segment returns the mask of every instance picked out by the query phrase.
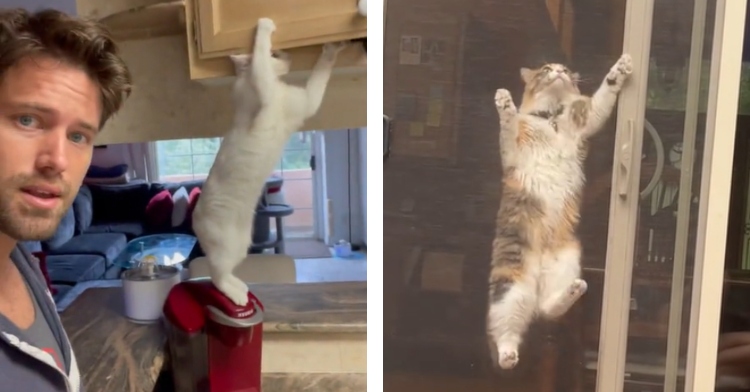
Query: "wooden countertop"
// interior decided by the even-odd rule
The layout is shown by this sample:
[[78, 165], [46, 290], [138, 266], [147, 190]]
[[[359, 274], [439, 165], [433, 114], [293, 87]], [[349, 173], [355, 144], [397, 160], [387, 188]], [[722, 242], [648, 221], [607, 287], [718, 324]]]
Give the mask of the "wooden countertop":
[[[61, 318], [74, 350], [86, 390], [93, 391], [152, 391], [163, 369], [166, 358], [166, 339], [160, 323], [141, 325], [130, 322], [123, 315], [122, 289], [118, 281], [94, 281], [78, 285], [59, 305]], [[250, 287], [253, 293], [260, 298], [266, 309], [264, 332], [288, 333], [301, 332], [366, 333], [366, 282], [332, 282], [327, 283], [275, 284], [255, 284]]]

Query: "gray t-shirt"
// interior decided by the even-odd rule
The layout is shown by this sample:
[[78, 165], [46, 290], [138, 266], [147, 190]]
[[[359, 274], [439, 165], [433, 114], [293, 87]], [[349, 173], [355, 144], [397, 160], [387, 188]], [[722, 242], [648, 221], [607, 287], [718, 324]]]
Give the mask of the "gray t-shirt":
[[55, 362], [60, 370], [65, 371], [62, 361], [61, 350], [60, 345], [54, 335], [47, 321], [44, 317], [42, 313], [38, 302], [31, 291], [27, 282], [26, 287], [32, 299], [34, 306], [35, 316], [33, 324], [29, 327], [25, 329], [21, 329], [29, 340], [30, 343], [48, 353], [54, 358]]
[[[72, 392], [82, 392], [79, 373], [74, 361], [70, 345], [61, 324], [52, 300], [46, 291], [46, 283], [37, 262], [26, 250], [19, 246], [11, 253], [11, 259], [21, 273], [32, 296], [35, 308], [35, 325], [23, 331], [0, 313], [0, 379], [7, 383], [0, 383], [0, 392]], [[56, 352], [55, 359], [59, 366], [49, 365], [33, 356], [33, 350], [49, 347]], [[72, 388], [66, 387], [66, 378]], [[53, 342], [49, 342], [51, 332]], [[59, 363], [63, 364], [61, 372]]]

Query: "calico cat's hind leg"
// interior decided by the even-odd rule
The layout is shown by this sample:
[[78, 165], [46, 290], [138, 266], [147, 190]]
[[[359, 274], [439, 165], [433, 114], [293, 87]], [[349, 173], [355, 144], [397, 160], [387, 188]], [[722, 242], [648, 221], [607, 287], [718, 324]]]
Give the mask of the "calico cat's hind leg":
[[514, 368], [519, 362], [519, 348], [525, 333], [535, 314], [537, 302], [536, 286], [535, 281], [532, 277], [527, 275], [519, 268], [509, 268], [509, 266], [495, 266], [491, 269], [489, 299], [489, 309], [487, 319], [487, 332], [493, 351], [492, 356], [500, 367], [506, 370]]
[[542, 261], [543, 268], [540, 277], [540, 314], [545, 318], [553, 320], [563, 316], [578, 300], [587, 290], [587, 283], [580, 276], [581, 271], [580, 262], [581, 252], [579, 243], [573, 242], [544, 257]]

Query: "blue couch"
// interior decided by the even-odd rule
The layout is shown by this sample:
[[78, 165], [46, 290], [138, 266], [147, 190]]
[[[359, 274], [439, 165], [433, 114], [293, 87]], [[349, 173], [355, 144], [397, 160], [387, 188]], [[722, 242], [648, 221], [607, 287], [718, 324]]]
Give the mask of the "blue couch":
[[115, 185], [86, 185], [82, 186], [71, 207], [66, 213], [53, 237], [43, 241], [28, 241], [21, 243], [33, 252], [45, 252], [47, 271], [54, 286], [63, 291], [82, 281], [105, 279], [118, 279], [121, 269], [114, 264], [114, 260], [124, 249], [129, 240], [145, 235], [169, 232], [192, 233], [188, 222], [175, 228], [167, 227], [149, 227], [145, 223], [145, 209], [150, 199], [158, 192], [168, 188], [172, 193], [183, 185], [189, 192], [192, 188], [202, 186], [203, 180], [177, 183], [149, 183], [141, 181]]
[[[77, 283], [94, 280], [119, 278], [121, 268], [113, 263], [116, 258], [124, 249], [128, 241], [145, 235], [165, 233], [180, 233], [194, 235], [188, 219], [179, 227], [150, 227], [146, 222], [146, 206], [153, 196], [164, 190], [169, 190], [171, 195], [183, 185], [189, 193], [194, 187], [202, 187], [204, 180], [196, 180], [172, 183], [150, 183], [137, 179], [126, 184], [106, 185], [83, 185], [52, 238], [42, 241], [27, 241], [22, 243], [30, 252], [45, 252], [47, 271], [53, 286], [59, 290], [56, 297], [60, 297]], [[269, 218], [257, 215], [254, 224], [254, 242], [258, 243], [269, 239]], [[279, 185], [280, 179], [269, 179], [269, 184]]]

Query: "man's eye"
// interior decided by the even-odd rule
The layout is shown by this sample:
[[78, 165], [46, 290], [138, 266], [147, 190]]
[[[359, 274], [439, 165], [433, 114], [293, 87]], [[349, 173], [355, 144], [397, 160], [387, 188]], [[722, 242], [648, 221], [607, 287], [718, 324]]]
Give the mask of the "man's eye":
[[69, 139], [75, 143], [79, 144], [88, 142], [87, 141], [87, 136], [81, 133], [72, 133], [69, 137]]
[[33, 116], [27, 115], [21, 115], [23, 116], [19, 116], [17, 120], [20, 125], [24, 127], [33, 127], [35, 124], [36, 120]]

